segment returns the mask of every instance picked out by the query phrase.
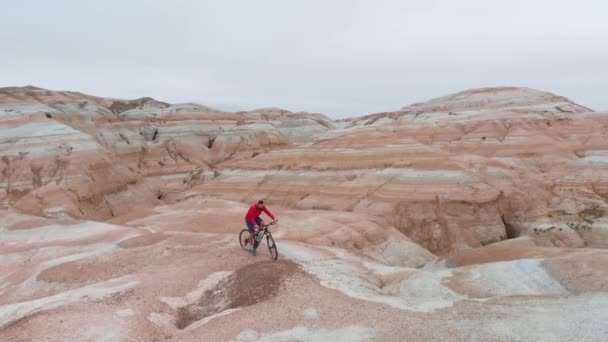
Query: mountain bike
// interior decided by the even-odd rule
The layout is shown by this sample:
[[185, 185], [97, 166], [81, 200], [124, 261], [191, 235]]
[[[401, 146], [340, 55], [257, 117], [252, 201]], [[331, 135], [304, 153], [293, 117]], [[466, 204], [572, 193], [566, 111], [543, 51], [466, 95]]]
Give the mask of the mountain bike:
[[[272, 259], [277, 260], [278, 256], [278, 251], [274, 240], [270, 231], [268, 227], [277, 223], [273, 221], [267, 224], [261, 226], [259, 230], [254, 234], [254, 240], [253, 248], [257, 249], [263, 238], [266, 237], [268, 248], [271, 255]], [[239, 241], [242, 249], [247, 250], [250, 243], [248, 240], [250, 232], [246, 229], [243, 229], [239, 235]]]

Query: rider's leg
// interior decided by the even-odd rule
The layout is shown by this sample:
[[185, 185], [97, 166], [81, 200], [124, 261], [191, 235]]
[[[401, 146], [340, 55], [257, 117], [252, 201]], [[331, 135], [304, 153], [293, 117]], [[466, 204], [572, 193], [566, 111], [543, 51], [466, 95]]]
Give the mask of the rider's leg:
[[248, 221], [246, 221], [247, 228], [249, 232], [248, 244], [250, 247], [250, 251], [252, 252], [254, 251], [253, 247], [254, 243], [254, 227], [252, 223]]
[[[252, 241], [252, 245], [253, 253], [255, 253], [256, 252], [254, 236], [255, 236], [255, 233], [251, 233], [250, 241]], [[263, 220], [259, 217], [255, 219], [256, 223], [258, 227], [258, 229], [260, 229], [263, 223]]]
[[254, 240], [254, 233], [250, 231], [249, 234], [249, 236], [247, 240], [249, 244], [250, 243], [252, 247], [253, 245], [253, 243], [252, 243]]

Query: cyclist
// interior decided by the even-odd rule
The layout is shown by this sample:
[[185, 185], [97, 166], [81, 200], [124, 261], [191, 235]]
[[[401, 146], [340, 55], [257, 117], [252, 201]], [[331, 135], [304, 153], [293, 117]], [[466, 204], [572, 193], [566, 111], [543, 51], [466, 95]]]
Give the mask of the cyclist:
[[261, 227], [265, 223], [260, 217], [262, 212], [266, 213], [267, 215], [275, 221], [277, 221], [274, 216], [265, 206], [263, 200], [259, 200], [256, 204], [251, 205], [245, 217], [246, 226], [249, 232], [249, 237], [246, 242], [246, 244], [252, 241], [252, 247], [248, 250], [251, 254], [256, 255], [256, 250], [253, 246], [254, 236], [255, 231]]

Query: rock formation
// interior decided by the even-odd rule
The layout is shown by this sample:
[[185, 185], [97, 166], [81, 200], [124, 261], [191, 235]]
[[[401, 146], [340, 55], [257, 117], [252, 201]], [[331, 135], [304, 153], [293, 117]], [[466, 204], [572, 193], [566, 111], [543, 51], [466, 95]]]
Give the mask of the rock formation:
[[[336, 121], [321, 114], [295, 113], [272, 107], [234, 114], [195, 104], [170, 104], [147, 98], [132, 100], [105, 99], [74, 92], [52, 91], [31, 87], [0, 89], [0, 199], [0, 341], [69, 340], [281, 341], [286, 340], [384, 341], [401, 340], [606, 340], [608, 313], [608, 112], [595, 112], [557, 95], [524, 88], [491, 88], [470, 90], [402, 108], [398, 111]], [[271, 229], [278, 246], [279, 261], [270, 261], [264, 241], [256, 258], [242, 251], [237, 240], [248, 204], [263, 197], [281, 221]]]
[[[604, 220], [608, 193], [608, 172], [606, 160], [608, 113], [592, 112], [561, 97], [527, 89], [508, 88], [474, 90], [412, 106], [406, 110], [351, 121], [359, 128], [342, 129], [338, 135], [319, 139], [312, 144], [271, 151], [254, 158], [236, 158], [221, 164], [220, 176], [200, 185], [201, 191], [236, 200], [252, 200], [260, 195], [284, 206], [302, 209], [325, 209], [360, 212], [385, 218], [402, 232], [435, 253], [444, 253], [457, 249], [481, 246], [522, 235], [533, 235], [542, 245], [567, 246], [607, 246]], [[453, 119], [439, 110], [460, 112]], [[358, 127], [361, 120], [366, 123]]]
[[[202, 171], [215, 170], [217, 164], [236, 157], [253, 155], [287, 145], [291, 136], [296, 136], [298, 124], [289, 123], [290, 112], [268, 117], [265, 111], [257, 111], [245, 115], [220, 112], [200, 105], [170, 105], [147, 98], [130, 101], [103, 99], [72, 92], [59, 92], [30, 87], [0, 89], [0, 120], [3, 172], [1, 196], [5, 202], [32, 213], [49, 215], [53, 214], [102, 219], [122, 214], [129, 207], [136, 204], [144, 206], [159, 204], [156, 197], [162, 197], [161, 186], [173, 184], [203, 182]], [[292, 114], [309, 130], [312, 121], [324, 129], [331, 127], [329, 120], [320, 115], [301, 114]], [[300, 135], [293, 143], [303, 141]]]

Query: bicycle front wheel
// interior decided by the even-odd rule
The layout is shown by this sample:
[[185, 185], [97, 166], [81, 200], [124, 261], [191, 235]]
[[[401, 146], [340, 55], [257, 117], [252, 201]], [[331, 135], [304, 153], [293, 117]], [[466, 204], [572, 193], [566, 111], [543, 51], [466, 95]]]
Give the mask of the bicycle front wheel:
[[278, 256], [278, 252], [274, 239], [270, 236], [268, 236], [267, 239], [267, 243], [269, 251], [271, 255], [272, 259], [277, 260]]

